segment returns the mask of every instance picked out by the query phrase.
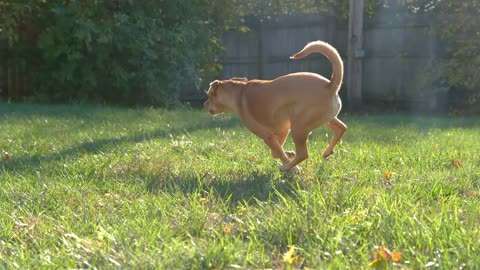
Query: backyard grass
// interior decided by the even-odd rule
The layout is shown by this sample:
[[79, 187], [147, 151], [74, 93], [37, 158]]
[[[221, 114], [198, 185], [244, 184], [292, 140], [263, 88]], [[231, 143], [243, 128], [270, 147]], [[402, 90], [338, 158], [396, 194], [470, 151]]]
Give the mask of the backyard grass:
[[[364, 269], [372, 267], [391, 269], [419, 269], [423, 268], [472, 269], [480, 266], [480, 118], [429, 117], [388, 115], [378, 116], [341, 116], [349, 130], [331, 158], [322, 161], [321, 155], [331, 135], [326, 128], [317, 129], [309, 138], [310, 158], [301, 165], [302, 173], [298, 175], [283, 175], [265, 145], [246, 129], [237, 118], [227, 115], [212, 117], [205, 112], [196, 110], [127, 109], [81, 106], [55, 106], [0, 104], [0, 269], [265, 269]], [[286, 149], [293, 148], [289, 138]]]

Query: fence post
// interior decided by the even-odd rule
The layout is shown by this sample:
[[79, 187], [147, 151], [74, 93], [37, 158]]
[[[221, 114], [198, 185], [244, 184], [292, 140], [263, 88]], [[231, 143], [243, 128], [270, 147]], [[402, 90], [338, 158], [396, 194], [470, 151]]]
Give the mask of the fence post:
[[265, 79], [265, 72], [268, 61], [267, 49], [266, 48], [267, 44], [265, 44], [267, 39], [266, 38], [267, 33], [265, 23], [267, 23], [262, 20], [258, 20], [257, 30], [258, 44], [258, 78], [261, 79]]
[[364, 0], [350, 0], [349, 13], [348, 49], [347, 76], [347, 98], [350, 111], [358, 110], [362, 103], [362, 86], [363, 68], [362, 64], [365, 53], [363, 49], [363, 24]]

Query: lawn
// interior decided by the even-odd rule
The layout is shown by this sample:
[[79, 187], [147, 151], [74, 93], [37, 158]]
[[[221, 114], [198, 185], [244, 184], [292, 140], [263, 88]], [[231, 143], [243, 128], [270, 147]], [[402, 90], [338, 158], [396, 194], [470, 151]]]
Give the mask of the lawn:
[[[471, 269], [480, 266], [480, 118], [429, 117], [388, 115], [374, 116], [341, 116], [349, 129], [331, 158], [322, 161], [321, 155], [331, 135], [326, 128], [317, 129], [309, 138], [310, 158], [301, 165], [303, 171], [298, 175], [282, 174], [266, 146], [243, 127], [238, 118], [227, 115], [213, 117], [199, 110], [124, 109], [107, 107], [0, 104], [0, 269], [57, 269], [80, 268], [113, 269], [324, 269], [365, 269], [371, 266], [398, 269], [440, 268], [445, 269]], [[293, 147], [289, 139], [286, 149]]]

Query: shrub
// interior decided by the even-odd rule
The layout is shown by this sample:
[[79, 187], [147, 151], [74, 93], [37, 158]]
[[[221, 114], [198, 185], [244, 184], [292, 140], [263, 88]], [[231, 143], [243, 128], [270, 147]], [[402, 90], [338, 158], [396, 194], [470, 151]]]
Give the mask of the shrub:
[[[200, 78], [208, 77], [218, 71], [218, 66], [211, 63], [221, 46], [219, 39], [222, 28], [218, 22], [218, 14], [229, 14], [216, 12], [222, 5], [222, 1], [144, 1], [102, 1], [46, 0], [44, 1], [26, 1], [22, 3], [0, 3], [0, 7], [2, 36], [10, 42], [10, 61], [16, 65], [22, 63], [23, 71], [29, 75], [30, 89], [38, 100], [50, 102], [89, 101], [122, 104], [144, 104], [167, 105], [177, 103], [182, 88], [200, 86], [203, 82]], [[28, 38], [23, 38], [20, 25], [27, 25]]]
[[480, 113], [480, 74], [478, 68], [480, 65], [480, 57], [478, 53], [480, 50], [480, 2], [477, 0], [466, 0], [462, 1], [454, 0], [399, 0], [413, 12], [423, 12], [432, 13], [435, 23], [434, 32], [441, 39], [446, 42], [446, 52], [442, 59], [431, 65], [435, 72], [427, 72], [427, 75], [432, 75], [429, 79], [439, 82], [443, 82], [443, 88], [447, 88], [449, 98], [452, 110], [459, 113]]

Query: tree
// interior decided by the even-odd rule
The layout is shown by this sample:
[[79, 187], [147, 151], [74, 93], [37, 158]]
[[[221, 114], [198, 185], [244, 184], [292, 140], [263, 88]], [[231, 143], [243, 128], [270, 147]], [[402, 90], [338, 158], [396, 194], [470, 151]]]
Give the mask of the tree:
[[221, 47], [221, 34], [225, 24], [230, 23], [234, 8], [231, 0], [210, 1], [206, 0], [178, 1], [151, 1], [143, 0], [117, 1], [113, 0], [95, 1], [63, 0], [27, 0], [23, 1], [0, 1], [0, 38], [8, 43], [6, 55], [9, 67], [13, 66], [28, 78], [30, 91], [36, 99], [49, 102], [88, 101], [119, 104], [146, 104], [165, 105], [178, 103], [180, 89], [200, 84], [211, 74], [219, 70], [214, 60]]
[[446, 53], [441, 60], [434, 63], [436, 72], [430, 73], [433, 75], [430, 79], [445, 83], [452, 101], [453, 109], [459, 112], [466, 113], [480, 112], [480, 71], [478, 68], [480, 65], [480, 58], [479, 54], [480, 50], [480, 2], [476, 0], [399, 0], [399, 3], [405, 6], [410, 12], [417, 13], [431, 13], [435, 21], [435, 33], [438, 37], [446, 42]]
[[467, 110], [472, 111], [480, 112], [480, 71], [478, 67], [480, 67], [480, 30], [480, 2], [476, 0], [455, 1], [451, 0], [441, 3], [438, 7], [437, 15], [438, 25], [438, 32], [441, 38], [448, 42], [448, 49], [449, 57], [445, 64], [445, 75], [450, 86], [456, 91], [462, 91], [467, 101], [466, 103], [457, 105], [463, 106], [467, 106]]
[[[323, 13], [324, 12], [334, 14], [340, 18], [347, 19], [349, 12], [349, 0], [236, 0], [236, 5], [240, 11], [242, 16], [249, 15], [249, 16], [266, 17], [273, 15], [287, 14]], [[365, 0], [365, 10], [367, 14], [371, 16], [379, 6], [384, 4], [385, 0]]]

